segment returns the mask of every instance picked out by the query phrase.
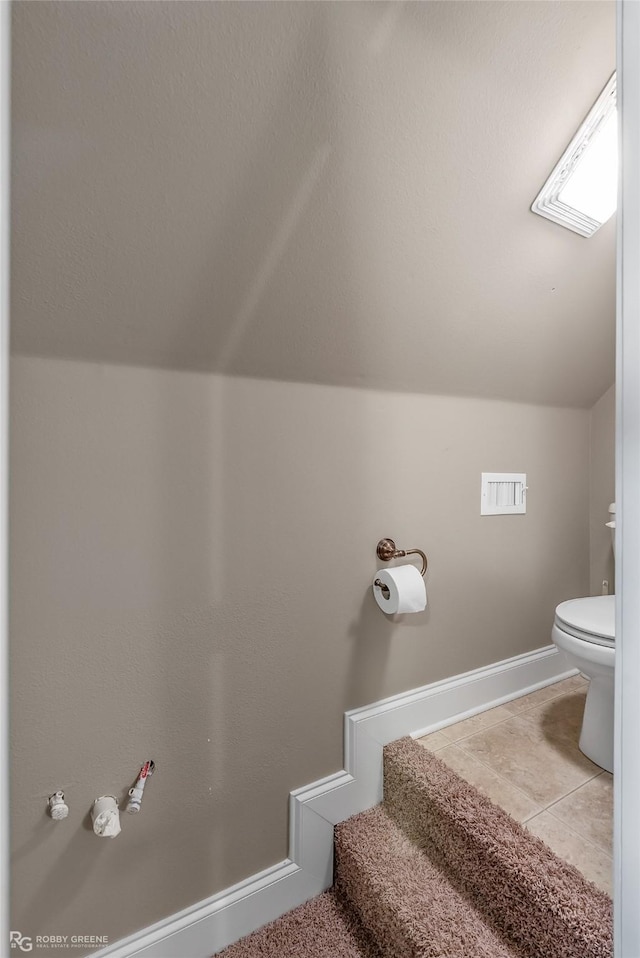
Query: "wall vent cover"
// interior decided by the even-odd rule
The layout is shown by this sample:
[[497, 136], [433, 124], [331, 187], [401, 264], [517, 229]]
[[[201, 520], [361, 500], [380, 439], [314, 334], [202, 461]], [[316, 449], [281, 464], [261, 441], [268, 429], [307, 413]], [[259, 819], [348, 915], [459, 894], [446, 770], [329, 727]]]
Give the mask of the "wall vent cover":
[[482, 473], [481, 490], [481, 515], [520, 514], [526, 513], [526, 474], [514, 473]]

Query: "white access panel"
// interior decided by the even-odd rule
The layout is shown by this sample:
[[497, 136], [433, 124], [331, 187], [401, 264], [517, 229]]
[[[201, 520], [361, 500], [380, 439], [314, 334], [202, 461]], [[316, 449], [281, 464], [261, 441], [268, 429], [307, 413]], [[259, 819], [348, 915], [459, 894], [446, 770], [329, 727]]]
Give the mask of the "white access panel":
[[522, 514], [526, 513], [526, 474], [514, 473], [481, 473], [481, 515], [499, 515]]

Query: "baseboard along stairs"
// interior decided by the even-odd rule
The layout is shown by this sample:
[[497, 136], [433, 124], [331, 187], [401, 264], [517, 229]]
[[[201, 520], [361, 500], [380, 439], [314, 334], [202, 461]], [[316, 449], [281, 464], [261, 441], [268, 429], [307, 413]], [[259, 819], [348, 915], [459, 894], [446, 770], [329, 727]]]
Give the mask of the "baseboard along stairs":
[[555, 646], [548, 646], [346, 712], [344, 730], [345, 769], [290, 793], [289, 856], [283, 861], [96, 952], [90, 958], [207, 958], [214, 954], [232, 958], [368, 958], [437, 956], [441, 958], [500, 958], [504, 955], [543, 958], [592, 958], [611, 954], [611, 902], [577, 873], [412, 740], [576, 674]]
[[607, 958], [613, 954], [612, 900], [539, 840], [412, 738], [404, 737], [383, 747], [383, 802], [335, 826], [334, 887], [218, 953], [219, 958]]

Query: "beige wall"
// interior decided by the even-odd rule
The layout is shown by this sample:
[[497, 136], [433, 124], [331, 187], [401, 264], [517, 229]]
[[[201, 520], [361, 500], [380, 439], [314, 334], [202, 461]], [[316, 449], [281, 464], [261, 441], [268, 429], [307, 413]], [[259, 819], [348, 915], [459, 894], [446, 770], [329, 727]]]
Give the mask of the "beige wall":
[[[556, 603], [589, 590], [589, 557], [597, 579], [607, 558], [600, 525], [607, 481], [607, 403], [587, 411], [613, 374], [615, 222], [586, 243], [529, 212], [532, 198], [614, 67], [616, 14], [610, 3], [249, 4], [123, 3], [13, 4], [12, 323], [12, 409], [13, 926], [26, 934], [127, 934], [250, 875], [287, 855], [287, 792], [342, 767], [343, 710], [547, 644]], [[371, 593], [376, 541], [387, 534], [430, 555], [428, 612], [392, 622], [376, 608]], [[114, 842], [94, 838], [87, 819], [92, 798], [109, 791], [122, 798], [146, 757], [158, 764], [141, 812]], [[479, 517], [480, 471], [527, 471], [530, 490], [526, 517]], [[61, 825], [44, 815], [48, 794], [63, 787], [73, 812]], [[558, 87], [566, 91], [555, 113], [548, 108]], [[434, 391], [491, 398], [442, 398]]]
[[[561, 599], [586, 593], [589, 585], [589, 411], [480, 400], [401, 394], [18, 357], [12, 365], [12, 439], [13, 895], [13, 925], [27, 934], [108, 934], [112, 940], [174, 912], [287, 856], [287, 792], [343, 767], [342, 720], [346, 709], [548, 644], [554, 607]], [[376, 608], [371, 593], [376, 541], [385, 534], [429, 553], [429, 611], [392, 621]], [[158, 763], [141, 811], [114, 841], [94, 838], [86, 817], [94, 796], [111, 792], [123, 798], [141, 762], [150, 756]], [[527, 516], [479, 517], [480, 471], [527, 471], [529, 488]], [[72, 810], [69, 819], [57, 825], [45, 816], [47, 795], [63, 787]]]
[[602, 590], [602, 582], [606, 579], [609, 583], [609, 591], [614, 592], [614, 558], [610, 531], [605, 524], [610, 518], [608, 511], [609, 504], [615, 500], [615, 386], [611, 386], [591, 409], [590, 440], [590, 594], [600, 594]]

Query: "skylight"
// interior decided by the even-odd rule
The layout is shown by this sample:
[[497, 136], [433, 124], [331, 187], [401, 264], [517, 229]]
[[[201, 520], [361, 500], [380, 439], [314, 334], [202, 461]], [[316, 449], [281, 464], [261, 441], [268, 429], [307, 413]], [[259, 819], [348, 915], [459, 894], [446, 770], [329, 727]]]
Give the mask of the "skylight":
[[618, 148], [616, 98], [616, 75], [615, 72], [571, 142], [532, 205], [532, 211], [587, 237], [596, 232], [615, 212], [617, 201]]

